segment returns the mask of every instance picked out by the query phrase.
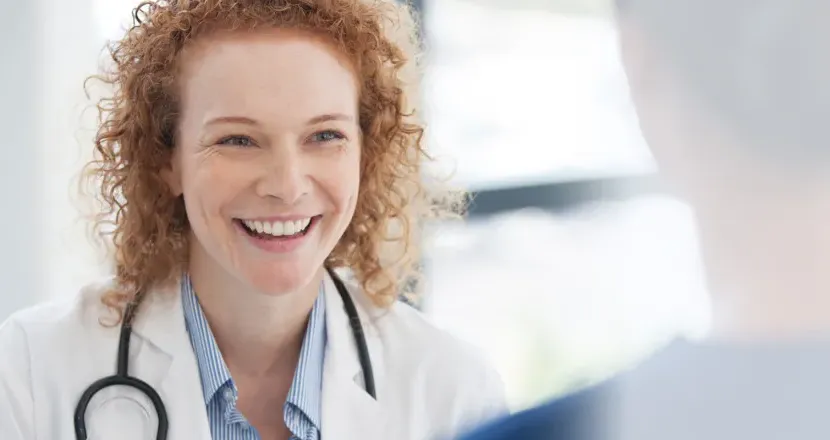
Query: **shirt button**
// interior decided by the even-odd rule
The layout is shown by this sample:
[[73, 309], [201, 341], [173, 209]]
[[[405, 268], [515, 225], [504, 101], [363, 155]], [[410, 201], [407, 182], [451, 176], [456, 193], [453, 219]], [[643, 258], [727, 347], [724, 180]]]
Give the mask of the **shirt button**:
[[233, 390], [228, 388], [224, 390], [224, 398], [229, 402], [233, 402], [234, 400], [234, 394]]

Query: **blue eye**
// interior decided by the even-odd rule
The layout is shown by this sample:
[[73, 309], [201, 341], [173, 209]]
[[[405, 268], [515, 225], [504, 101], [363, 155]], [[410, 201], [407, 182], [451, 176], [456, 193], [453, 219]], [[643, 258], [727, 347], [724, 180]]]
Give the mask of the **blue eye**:
[[341, 140], [345, 139], [345, 136], [341, 133], [337, 131], [333, 130], [325, 130], [316, 133], [311, 136], [311, 141], [317, 143], [323, 143]]
[[255, 145], [254, 141], [249, 137], [245, 136], [233, 135], [221, 139], [217, 144], [223, 145], [227, 145], [241, 147], [250, 147]]

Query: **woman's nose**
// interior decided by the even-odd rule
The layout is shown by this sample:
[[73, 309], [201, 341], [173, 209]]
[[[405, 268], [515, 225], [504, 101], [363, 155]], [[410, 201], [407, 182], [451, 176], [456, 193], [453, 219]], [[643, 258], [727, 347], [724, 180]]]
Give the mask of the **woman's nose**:
[[261, 165], [262, 169], [256, 188], [257, 194], [262, 197], [272, 197], [280, 199], [285, 204], [294, 204], [310, 191], [310, 179], [305, 168], [301, 155], [295, 151], [287, 151], [283, 150], [270, 153], [267, 158], [263, 158]]

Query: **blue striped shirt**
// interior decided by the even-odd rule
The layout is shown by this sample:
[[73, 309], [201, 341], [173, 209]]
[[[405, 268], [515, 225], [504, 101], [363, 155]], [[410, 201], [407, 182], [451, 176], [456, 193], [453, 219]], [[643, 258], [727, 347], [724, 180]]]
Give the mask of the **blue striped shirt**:
[[[182, 280], [182, 298], [186, 327], [197, 359], [208, 418], [213, 440], [260, 440], [259, 434], [236, 408], [238, 391], [220, 351], [194, 291], [189, 277], [185, 275]], [[320, 440], [322, 375], [326, 341], [325, 302], [321, 283], [320, 291], [310, 314], [295, 374], [284, 406], [283, 417], [286, 425], [292, 434], [292, 440]]]

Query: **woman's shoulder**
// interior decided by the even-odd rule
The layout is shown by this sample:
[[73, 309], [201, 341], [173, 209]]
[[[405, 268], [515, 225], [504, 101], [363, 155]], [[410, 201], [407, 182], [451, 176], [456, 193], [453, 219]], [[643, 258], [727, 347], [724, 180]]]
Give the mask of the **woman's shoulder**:
[[411, 352], [419, 352], [425, 356], [440, 356], [453, 352], [452, 361], [457, 362], [464, 362], [474, 364], [486, 364], [485, 360], [480, 349], [438, 326], [427, 314], [405, 301], [399, 300], [387, 307], [381, 307], [376, 305], [364, 294], [356, 282], [348, 279], [345, 283], [363, 312], [361, 317], [368, 320], [369, 327], [368, 331], [377, 331], [381, 339], [400, 339], [405, 345], [405, 349]]
[[101, 301], [102, 295], [114, 285], [112, 279], [108, 278], [85, 285], [75, 293], [41, 302], [15, 312], [0, 325], [0, 338], [13, 334], [25, 335], [30, 342], [45, 341], [55, 341], [72, 335], [82, 330], [92, 328], [103, 328], [100, 321], [111, 314]]
[[[368, 332], [374, 331], [383, 343], [388, 361], [400, 363], [393, 368], [405, 376], [414, 377], [426, 374], [433, 386], [429, 388], [442, 392], [449, 389], [456, 390], [458, 398], [466, 395], [478, 398], [492, 406], [481, 410], [499, 412], [503, 410], [504, 400], [504, 387], [501, 377], [488, 359], [482, 349], [460, 338], [436, 325], [427, 314], [402, 301], [398, 301], [386, 309], [371, 305], [367, 305], [370, 324]], [[364, 298], [362, 302], [366, 304], [371, 302]], [[359, 289], [353, 284], [350, 289]]]
[[400, 344], [394, 348], [405, 352], [418, 359], [418, 364], [430, 370], [438, 370], [451, 383], [458, 383], [459, 378], [464, 378], [478, 386], [489, 388], [502, 388], [501, 379], [482, 349], [443, 329], [430, 319], [428, 315], [403, 302], [397, 302], [390, 308], [388, 318], [381, 321], [381, 332], [389, 332], [389, 328], [394, 328], [399, 335]]

